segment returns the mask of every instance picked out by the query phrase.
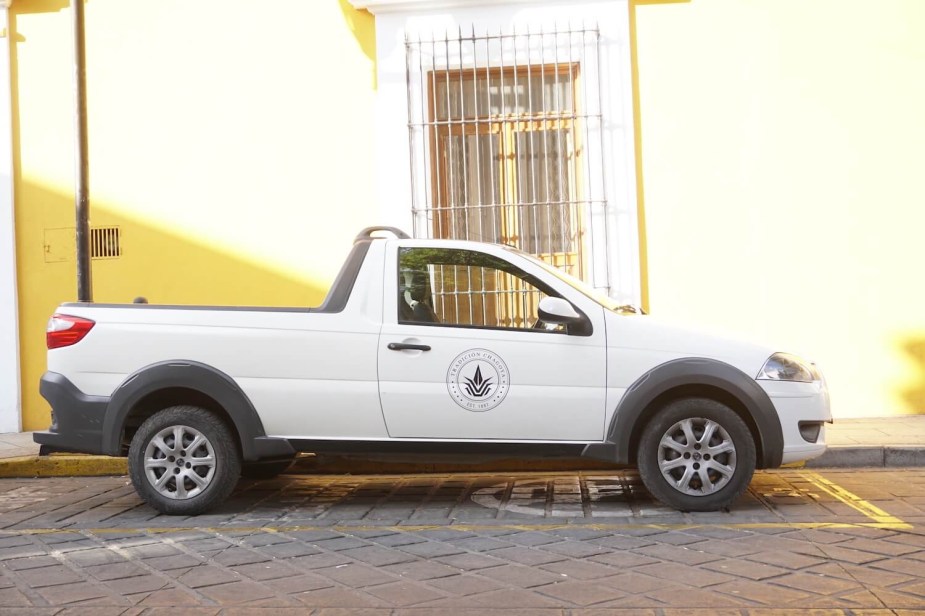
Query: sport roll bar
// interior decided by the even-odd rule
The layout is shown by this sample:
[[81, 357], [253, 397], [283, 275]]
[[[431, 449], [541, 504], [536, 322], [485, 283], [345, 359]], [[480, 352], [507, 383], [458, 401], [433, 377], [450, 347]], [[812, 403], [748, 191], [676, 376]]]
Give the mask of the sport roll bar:
[[387, 226], [372, 226], [364, 228], [355, 238], [353, 242], [356, 242], [367, 239], [374, 239], [372, 234], [378, 231], [384, 231], [392, 233], [397, 239], [410, 239], [410, 236], [405, 232], [395, 227]]

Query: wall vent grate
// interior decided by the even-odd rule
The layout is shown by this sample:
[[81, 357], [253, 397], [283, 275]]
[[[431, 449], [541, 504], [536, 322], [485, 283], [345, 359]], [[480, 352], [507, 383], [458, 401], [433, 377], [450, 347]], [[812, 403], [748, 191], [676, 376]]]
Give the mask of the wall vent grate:
[[119, 227], [115, 226], [113, 227], [94, 227], [90, 229], [90, 251], [92, 259], [111, 259], [121, 257], [121, 233]]

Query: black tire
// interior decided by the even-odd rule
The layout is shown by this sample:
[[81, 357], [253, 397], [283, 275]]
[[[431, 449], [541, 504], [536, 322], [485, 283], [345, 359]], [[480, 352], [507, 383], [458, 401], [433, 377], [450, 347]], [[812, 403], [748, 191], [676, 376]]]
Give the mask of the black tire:
[[[686, 398], [671, 402], [655, 414], [643, 430], [638, 447], [637, 464], [643, 483], [654, 497], [665, 504], [682, 511], [714, 511], [728, 507], [745, 491], [754, 473], [756, 462], [756, 447], [750, 430], [741, 418], [730, 408], [714, 400], [699, 398]], [[708, 429], [713, 435], [707, 444], [703, 442]], [[688, 442], [687, 429], [693, 435], [693, 442]], [[667, 468], [664, 473], [660, 461], [664, 461]], [[675, 443], [662, 445], [670, 440]]]
[[[157, 412], [142, 423], [132, 439], [128, 457], [129, 474], [136, 491], [147, 503], [160, 512], [169, 515], [198, 515], [222, 503], [235, 488], [241, 472], [241, 457], [232, 432], [224, 421], [211, 412], [195, 406], [175, 406]], [[154, 465], [146, 470], [146, 459]], [[176, 437], [179, 433], [179, 447]], [[193, 444], [195, 449], [187, 450]]]
[[281, 460], [275, 460], [261, 461], [250, 463], [245, 463], [242, 467], [241, 476], [250, 479], [271, 479], [285, 472], [292, 464], [295, 458], [288, 458]]

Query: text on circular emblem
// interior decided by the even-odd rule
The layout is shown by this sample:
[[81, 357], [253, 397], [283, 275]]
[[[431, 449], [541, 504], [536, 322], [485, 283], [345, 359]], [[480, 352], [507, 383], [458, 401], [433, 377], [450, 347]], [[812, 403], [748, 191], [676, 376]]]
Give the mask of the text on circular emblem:
[[509, 375], [507, 365], [497, 354], [485, 349], [470, 349], [457, 356], [452, 363], [447, 373], [447, 384], [450, 395], [458, 405], [465, 409], [478, 412], [491, 410], [500, 404], [508, 393], [509, 385]]

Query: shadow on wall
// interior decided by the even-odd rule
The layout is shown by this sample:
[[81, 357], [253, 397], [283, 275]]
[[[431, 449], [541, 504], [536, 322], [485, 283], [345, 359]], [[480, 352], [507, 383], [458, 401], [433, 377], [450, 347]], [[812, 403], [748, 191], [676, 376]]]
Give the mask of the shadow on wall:
[[[315, 306], [323, 302], [328, 284], [295, 279], [263, 265], [126, 217], [110, 204], [91, 200], [91, 222], [93, 227], [119, 227], [121, 257], [92, 260], [93, 301], [128, 303], [142, 294], [152, 303], [282, 306]], [[45, 328], [48, 318], [61, 302], [76, 301], [76, 266], [74, 232], [74, 199], [72, 195], [49, 189], [17, 175], [15, 188], [17, 212], [16, 234], [19, 277], [20, 335], [22, 372], [23, 430], [45, 429], [49, 423], [49, 408], [38, 392], [37, 384], [46, 367]], [[344, 246], [345, 256], [350, 246]]]
[[918, 369], [918, 377], [911, 387], [907, 387], [902, 391], [902, 396], [906, 404], [904, 411], [905, 414], [925, 414], [925, 338], [916, 338], [908, 341], [903, 344], [903, 349], [914, 362], [915, 367]]

